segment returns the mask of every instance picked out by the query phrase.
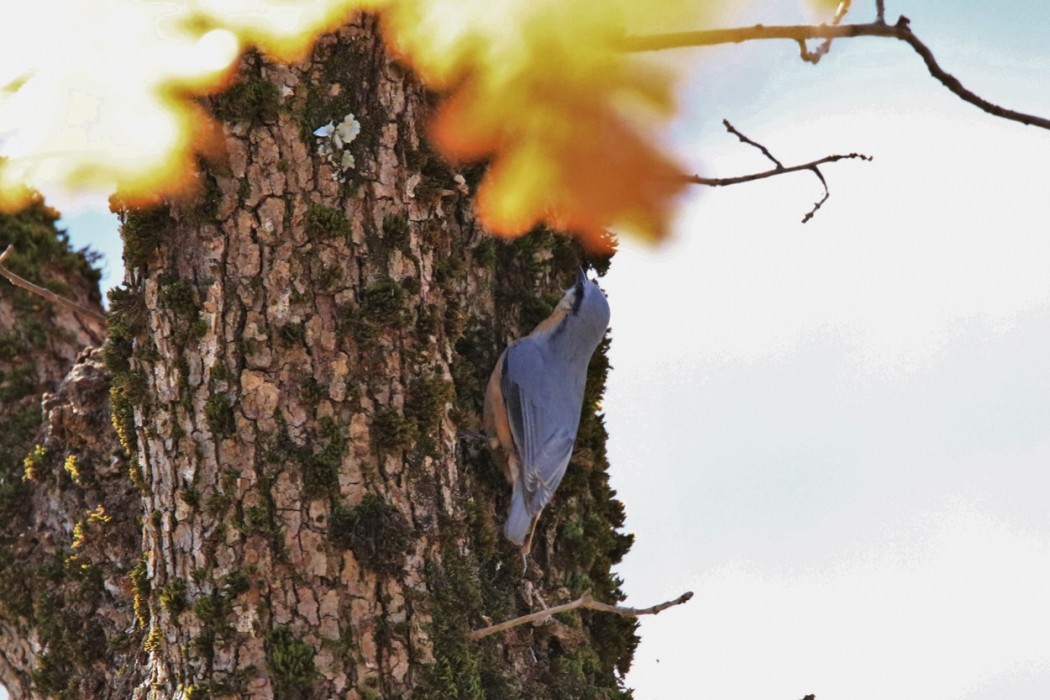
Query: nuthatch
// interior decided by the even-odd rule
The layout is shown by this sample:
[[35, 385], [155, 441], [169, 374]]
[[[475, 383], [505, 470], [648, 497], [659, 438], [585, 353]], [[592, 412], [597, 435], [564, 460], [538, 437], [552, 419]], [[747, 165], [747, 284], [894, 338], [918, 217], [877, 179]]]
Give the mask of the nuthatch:
[[508, 539], [521, 547], [524, 555], [530, 553], [533, 531], [543, 509], [550, 501], [565, 473], [571, 456], [579, 424], [589, 361], [608, 328], [610, 313], [608, 302], [596, 284], [588, 280], [581, 268], [574, 286], [567, 291], [551, 315], [526, 336], [510, 344], [500, 357], [488, 381], [484, 405], [484, 425], [491, 447], [501, 447], [506, 456], [505, 473], [513, 488], [512, 498], [504, 533]]

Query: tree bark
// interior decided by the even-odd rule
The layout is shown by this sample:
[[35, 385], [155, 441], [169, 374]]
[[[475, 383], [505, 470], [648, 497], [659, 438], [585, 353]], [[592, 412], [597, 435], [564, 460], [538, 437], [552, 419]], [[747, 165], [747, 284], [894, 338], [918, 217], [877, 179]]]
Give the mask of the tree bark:
[[[608, 485], [599, 402], [607, 369], [604, 344], [592, 363], [577, 450], [556, 498], [539, 523], [529, 568], [500, 533], [510, 491], [488, 453], [457, 438], [462, 429], [477, 429], [484, 382], [502, 347], [544, 317], [584, 263], [604, 270], [608, 259], [588, 256], [570, 239], [540, 229], [512, 243], [493, 239], [475, 222], [470, 198], [483, 166], [449, 167], [425, 143], [426, 116], [433, 99], [384, 49], [372, 17], [365, 16], [319, 42], [310, 58], [290, 67], [247, 55], [234, 86], [209, 102], [222, 127], [225, 156], [202, 167], [196, 199], [123, 210], [126, 284], [112, 293], [106, 346], [82, 356], [57, 394], [45, 400], [47, 430], [4, 453], [4, 490], [16, 494], [0, 551], [0, 677], [16, 697], [197, 698], [629, 698], [621, 683], [637, 641], [634, 621], [585, 610], [476, 642], [469, 630], [579, 597], [586, 589], [609, 604], [623, 599], [611, 567], [626, 553], [632, 538], [619, 532], [624, 514]], [[30, 479], [21, 481], [21, 459], [40, 440], [46, 449]], [[337, 142], [319, 127], [353, 123], [361, 133]], [[77, 454], [74, 470], [62, 469], [67, 454]]]

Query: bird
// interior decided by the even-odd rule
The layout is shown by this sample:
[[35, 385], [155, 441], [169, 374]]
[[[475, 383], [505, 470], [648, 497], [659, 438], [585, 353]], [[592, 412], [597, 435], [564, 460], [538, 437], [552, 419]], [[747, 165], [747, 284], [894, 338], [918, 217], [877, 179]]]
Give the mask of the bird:
[[580, 268], [574, 285], [568, 289], [551, 314], [529, 334], [509, 344], [500, 356], [487, 382], [483, 411], [483, 426], [491, 448], [504, 453], [503, 470], [513, 490], [504, 533], [506, 538], [520, 547], [524, 558], [529, 554], [536, 525], [544, 508], [551, 500], [565, 473], [571, 457], [579, 425], [589, 362], [609, 326], [610, 308], [604, 293]]

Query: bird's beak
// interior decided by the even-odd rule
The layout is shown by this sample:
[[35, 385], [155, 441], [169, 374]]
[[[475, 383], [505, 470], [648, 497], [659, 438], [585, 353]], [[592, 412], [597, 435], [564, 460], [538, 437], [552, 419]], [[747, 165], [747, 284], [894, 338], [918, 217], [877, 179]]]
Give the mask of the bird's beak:
[[576, 283], [578, 285], [582, 285], [588, 281], [586, 275], [584, 268], [581, 265], [578, 269], [578, 273]]

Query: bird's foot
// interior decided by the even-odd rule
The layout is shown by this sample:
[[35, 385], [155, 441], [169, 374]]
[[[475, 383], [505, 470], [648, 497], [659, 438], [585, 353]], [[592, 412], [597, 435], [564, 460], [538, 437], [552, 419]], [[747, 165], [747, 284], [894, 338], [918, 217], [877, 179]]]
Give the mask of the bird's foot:
[[489, 437], [477, 431], [466, 429], [461, 429], [457, 435], [458, 439], [473, 442], [489, 443]]

